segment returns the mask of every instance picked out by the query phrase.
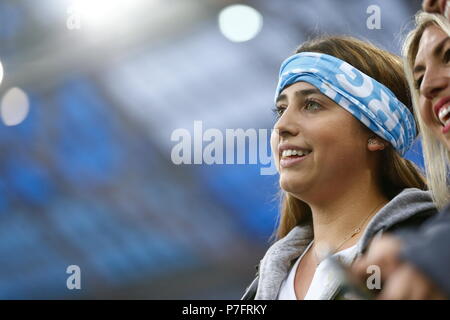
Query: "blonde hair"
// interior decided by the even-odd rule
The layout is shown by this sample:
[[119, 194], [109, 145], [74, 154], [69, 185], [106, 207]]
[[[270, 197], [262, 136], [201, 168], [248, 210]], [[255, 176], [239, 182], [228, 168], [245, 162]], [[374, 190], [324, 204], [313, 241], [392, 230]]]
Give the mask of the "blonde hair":
[[450, 36], [450, 25], [447, 19], [441, 15], [421, 12], [416, 15], [416, 28], [408, 34], [403, 47], [403, 56], [405, 57], [404, 66], [406, 75], [412, 95], [415, 116], [416, 116], [422, 138], [423, 151], [425, 163], [426, 175], [433, 199], [437, 207], [441, 208], [446, 205], [449, 200], [449, 191], [447, 183], [447, 178], [449, 158], [449, 153], [446, 148], [426, 125], [423, 121], [419, 111], [419, 90], [415, 88], [413, 74], [413, 69], [421, 37], [426, 28], [433, 24], [439, 27]]
[[[340, 36], [320, 37], [302, 44], [295, 52], [317, 52], [331, 55], [347, 62], [368, 75], [387, 86], [397, 97], [401, 101], [410, 109], [411, 103], [407, 82], [404, 73], [401, 59], [395, 55], [376, 47], [371, 44], [351, 37]], [[414, 164], [400, 156], [389, 143], [385, 150], [381, 151], [380, 158], [378, 165], [380, 188], [390, 200], [404, 189], [413, 187], [426, 190], [427, 186], [423, 176]], [[275, 240], [283, 237], [296, 226], [311, 223], [311, 210], [308, 204], [302, 201], [285, 191], [281, 191], [281, 204], [278, 225], [274, 235]]]

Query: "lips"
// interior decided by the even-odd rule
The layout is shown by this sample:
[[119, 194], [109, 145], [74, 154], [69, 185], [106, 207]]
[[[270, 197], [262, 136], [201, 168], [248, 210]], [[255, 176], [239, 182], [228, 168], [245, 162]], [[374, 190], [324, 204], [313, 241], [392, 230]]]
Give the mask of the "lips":
[[280, 144], [278, 148], [280, 160], [280, 166], [284, 168], [290, 167], [304, 160], [313, 151], [310, 149], [302, 146], [298, 146], [290, 144], [284, 143], [285, 144]]
[[443, 134], [447, 134], [450, 130], [450, 96], [449, 96], [442, 98], [434, 105], [433, 110], [435, 115], [439, 121], [442, 126], [442, 130], [441, 128]]
[[[434, 104], [433, 111], [437, 119], [439, 119], [442, 124], [444, 124], [442, 120], [441, 119], [443, 112], [441, 112], [441, 110], [442, 108], [447, 106], [450, 102], [450, 96], [446, 96], [448, 97], [441, 98], [435, 105]], [[441, 114], [441, 117], [440, 116]]]
[[450, 120], [442, 129], [442, 133], [445, 134], [447, 134], [450, 130]]
[[294, 150], [301, 154], [306, 154], [312, 152], [312, 150], [308, 148], [301, 146], [294, 145], [292, 144], [282, 143], [278, 145], [278, 150], [280, 158], [283, 156], [283, 152], [286, 151], [290, 151], [288, 150], [294, 151]]
[[310, 153], [302, 156], [293, 156], [285, 157], [280, 160], [280, 167], [284, 168], [288, 168], [293, 166], [303, 161], [309, 157], [310, 155]]

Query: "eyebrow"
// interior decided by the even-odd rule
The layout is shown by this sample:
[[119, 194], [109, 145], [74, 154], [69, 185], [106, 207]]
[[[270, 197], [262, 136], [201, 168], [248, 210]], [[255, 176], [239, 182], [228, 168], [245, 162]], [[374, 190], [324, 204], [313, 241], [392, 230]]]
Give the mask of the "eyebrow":
[[[302, 89], [304, 90], [299, 90], [294, 92], [294, 95], [298, 97], [303, 97], [314, 94], [321, 94], [321, 91], [318, 89]], [[278, 96], [276, 100], [277, 103], [282, 100], [287, 100], [287, 96], [286, 94], [282, 94]]]
[[[439, 56], [441, 53], [445, 44], [450, 40], [450, 37], [445, 37], [447, 38], [443, 39], [433, 51], [433, 55], [435, 56]], [[413, 70], [413, 72], [414, 74], [425, 70], [425, 67], [422, 65], [417, 65]]]

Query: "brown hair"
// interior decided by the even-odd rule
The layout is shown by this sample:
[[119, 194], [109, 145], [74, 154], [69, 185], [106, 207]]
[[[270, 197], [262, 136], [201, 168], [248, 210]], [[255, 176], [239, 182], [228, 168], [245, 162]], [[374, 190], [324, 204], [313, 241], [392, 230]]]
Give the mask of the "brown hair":
[[[307, 52], [316, 52], [330, 55], [345, 61], [389, 88], [412, 112], [411, 101], [408, 85], [403, 69], [401, 60], [398, 56], [376, 47], [369, 43], [347, 36], [334, 36], [330, 37], [321, 37], [305, 42], [294, 53]], [[380, 188], [390, 200], [406, 188], [417, 188], [427, 190], [425, 179], [413, 163], [401, 157], [389, 142], [387, 147], [381, 153], [380, 160], [378, 166]], [[308, 204], [283, 191], [281, 197], [280, 215], [277, 229], [274, 235], [276, 239], [280, 239], [296, 226], [311, 222], [311, 210]]]

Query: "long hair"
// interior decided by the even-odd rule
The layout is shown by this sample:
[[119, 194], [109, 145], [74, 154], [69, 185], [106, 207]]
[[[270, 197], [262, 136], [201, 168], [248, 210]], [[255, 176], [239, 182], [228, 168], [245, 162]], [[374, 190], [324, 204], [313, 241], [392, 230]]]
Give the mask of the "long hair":
[[[330, 55], [345, 61], [386, 86], [412, 111], [408, 85], [403, 69], [401, 59], [395, 55], [378, 48], [371, 44], [351, 37], [341, 36], [334, 36], [330, 37], [320, 37], [304, 43], [294, 53], [307, 52], [316, 52]], [[414, 164], [400, 156], [389, 142], [387, 147], [381, 151], [380, 160], [377, 167], [380, 188], [390, 200], [406, 188], [418, 188], [426, 191], [427, 186], [423, 176]], [[310, 223], [312, 218], [309, 205], [285, 191], [280, 191], [281, 200], [280, 213], [275, 235], [275, 240], [283, 237], [296, 226]]]
[[412, 95], [415, 115], [418, 120], [419, 125], [419, 129], [421, 133], [423, 150], [425, 163], [426, 175], [434, 202], [438, 208], [442, 208], [449, 200], [449, 193], [447, 181], [449, 157], [449, 153], [446, 148], [426, 125], [423, 121], [419, 111], [419, 91], [415, 88], [414, 83], [413, 72], [412, 72], [418, 50], [420, 40], [425, 29], [432, 24], [436, 25], [450, 36], [450, 25], [446, 18], [440, 15], [421, 12], [416, 17], [416, 28], [408, 34], [403, 47], [403, 55], [405, 59], [404, 65], [407, 78]]

